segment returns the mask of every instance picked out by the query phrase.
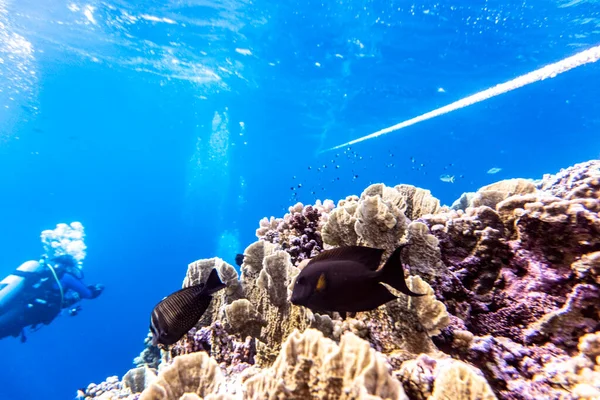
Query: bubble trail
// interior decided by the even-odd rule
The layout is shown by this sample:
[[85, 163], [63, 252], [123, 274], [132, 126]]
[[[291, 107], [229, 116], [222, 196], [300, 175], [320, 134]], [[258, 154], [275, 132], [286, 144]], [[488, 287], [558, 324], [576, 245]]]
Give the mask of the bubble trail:
[[538, 81], [544, 80], [548, 78], [553, 78], [557, 75], [583, 65], [596, 62], [600, 59], [600, 46], [596, 46], [552, 64], [550, 64], [509, 81], [490, 88], [454, 102], [450, 104], [397, 124], [362, 137], [336, 146], [322, 151], [325, 152], [351, 145], [402, 129], [420, 122], [448, 113], [474, 104]]

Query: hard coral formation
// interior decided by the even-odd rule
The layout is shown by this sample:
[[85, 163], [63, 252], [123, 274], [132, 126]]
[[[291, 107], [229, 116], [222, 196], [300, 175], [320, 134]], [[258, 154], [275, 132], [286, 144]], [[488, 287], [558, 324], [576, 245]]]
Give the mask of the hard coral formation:
[[238, 274], [234, 267], [217, 257], [209, 259], [199, 260], [188, 265], [188, 269], [181, 288], [184, 288], [205, 282], [213, 268], [216, 268], [221, 279], [227, 286], [218, 295], [214, 296], [209, 307], [200, 319], [197, 325], [202, 326], [210, 325], [214, 321], [222, 319], [224, 314], [223, 304], [224, 305], [243, 297], [241, 284], [238, 279]]
[[[248, 262], [242, 265], [241, 281], [244, 291], [245, 297], [252, 306], [251, 311], [254, 316], [253, 322], [260, 325], [259, 333], [256, 337], [257, 355], [257, 364], [264, 365], [272, 363], [276, 357], [283, 341], [296, 329], [305, 329], [308, 325], [307, 312], [304, 308], [293, 305], [288, 301], [288, 288], [295, 278], [299, 271], [296, 267], [292, 265], [290, 255], [269, 242], [259, 241], [249, 246], [244, 253], [248, 255]], [[233, 325], [225, 321], [233, 329]], [[232, 310], [230, 306], [230, 316]], [[241, 333], [245, 333], [243, 328]]]
[[85, 400], [96, 399], [118, 399], [123, 397], [127, 398], [131, 393], [128, 389], [124, 389], [122, 383], [117, 376], [113, 376], [106, 379], [106, 381], [96, 384], [93, 383], [89, 384], [85, 390]]
[[154, 381], [157, 377], [155, 369], [149, 368], [146, 366], [140, 367], [129, 370], [124, 376], [122, 380], [122, 385], [124, 389], [128, 389], [132, 393], [140, 393]]
[[321, 227], [327, 222], [330, 211], [335, 207], [331, 200], [326, 200], [322, 202], [318, 200], [315, 205], [310, 205], [304, 206], [301, 202], [289, 208], [289, 212], [282, 218], [271, 217], [270, 219], [264, 218], [260, 221], [260, 226], [256, 231], [257, 239], [264, 240], [279, 245], [281, 249], [290, 254], [292, 263], [296, 266], [305, 259], [311, 258], [323, 250], [323, 242], [321, 236]]
[[170, 349], [170, 357], [176, 357], [180, 355], [204, 351], [210, 354], [226, 373], [238, 373], [256, 362], [254, 360], [256, 353], [255, 342], [252, 337], [246, 336], [243, 340], [239, 337], [227, 333], [220, 322], [214, 322], [211, 326], [198, 329], [194, 328], [181, 340]]
[[457, 400], [496, 400], [496, 397], [485, 379], [478, 370], [458, 360], [440, 367], [435, 380], [433, 392], [429, 400], [444, 400], [448, 399]]
[[328, 400], [363, 399], [383, 399], [396, 400], [407, 399], [400, 383], [391, 374], [390, 368], [385, 358], [373, 350], [368, 343], [349, 332], [343, 335], [338, 346], [334, 341], [324, 337], [322, 333], [313, 329], [308, 329], [302, 334], [295, 330], [286, 340], [281, 352], [272, 366], [249, 378], [245, 383], [245, 398], [254, 400], [271, 399], [288, 399], [293, 400], [316, 399]]
[[[442, 260], [449, 273], [440, 281], [430, 281], [452, 315], [460, 318], [435, 341], [441, 348], [455, 355], [461, 354], [481, 368], [500, 397], [504, 399], [527, 399], [543, 396], [562, 398], [548, 382], [544, 381], [542, 367], [548, 361], [562, 356], [567, 357], [576, 347], [581, 335], [600, 329], [600, 290], [597, 280], [596, 254], [600, 248], [599, 192], [600, 162], [593, 161], [574, 166], [554, 176], [547, 176], [533, 188], [530, 182], [520, 184], [521, 190], [512, 189], [506, 198], [498, 197], [479, 206], [476, 202], [464, 210], [453, 210], [420, 218], [439, 240]], [[454, 332], [466, 329], [476, 336], [467, 353], [452, 345]]]
[[574, 399], [600, 399], [600, 331], [593, 334], [586, 334], [580, 338], [578, 346], [579, 353], [573, 357], [564, 357], [556, 358], [544, 366], [544, 370], [548, 383], [556, 387], [569, 388]]
[[152, 336], [149, 332], [144, 341], [145, 348], [140, 354], [140, 355], [133, 360], [134, 364], [139, 367], [142, 366], [147, 366], [151, 368], [157, 368], [160, 363], [161, 357], [160, 349], [156, 346], [152, 345]]
[[179, 400], [186, 394], [195, 394], [204, 399], [207, 395], [218, 392], [220, 385], [224, 382], [224, 377], [216, 361], [209, 356], [206, 352], [198, 352], [180, 356], [175, 358], [172, 364], [162, 370], [157, 378], [141, 393], [140, 400]]
[[421, 215], [439, 211], [439, 201], [431, 196], [429, 191], [406, 185], [399, 185], [393, 188], [380, 184], [373, 184], [363, 191], [360, 197], [350, 196], [338, 203], [337, 208], [331, 212], [328, 221], [323, 227], [323, 237], [324, 243], [332, 246], [353, 245], [361, 245], [381, 248], [391, 252], [404, 240], [408, 224]]
[[496, 400], [496, 397], [483, 375], [479, 370], [461, 361], [450, 358], [435, 359], [423, 354], [415, 359], [404, 362], [397, 374], [410, 398], [416, 400]]
[[[216, 258], [191, 263], [183, 286], [203, 282], [214, 267], [229, 287], [215, 295], [210, 308], [192, 331], [162, 355], [159, 366], [156, 348], [149, 346], [135, 362], [144, 368], [131, 371], [121, 383], [117, 378], [88, 388], [87, 398], [134, 398], [143, 386], [143, 398], [172, 399], [331, 398], [382, 399], [408, 398], [417, 400], [472, 399], [528, 400], [533, 399], [600, 399], [600, 174], [600, 160], [579, 164], [536, 182], [520, 179], [501, 181], [461, 197], [452, 208], [444, 207], [427, 191], [407, 185], [389, 187], [382, 184], [371, 185], [359, 196], [349, 196], [334, 207], [332, 202], [293, 206], [283, 218], [262, 221], [256, 233], [260, 240], [246, 248], [240, 277], [233, 267]], [[385, 249], [385, 259], [398, 245], [407, 244], [402, 253], [409, 288], [426, 296], [414, 298], [398, 294], [398, 298], [374, 310], [343, 319], [337, 313], [317, 314], [288, 302], [295, 278], [307, 259], [328, 247], [359, 244]], [[157, 379], [150, 371], [157, 366], [160, 372]]]
[[243, 346], [252, 346], [252, 358], [260, 365], [271, 364], [276, 357], [282, 342], [296, 328], [303, 329], [307, 327], [309, 322], [305, 308], [293, 306], [288, 300], [288, 288], [299, 271], [291, 262], [291, 256], [276, 245], [266, 241], [257, 241], [246, 249], [240, 278], [233, 267], [218, 258], [198, 261], [189, 265], [187, 275], [184, 281], [184, 287], [205, 280], [212, 268], [217, 268], [222, 279], [229, 286], [224, 290], [214, 295], [210, 306], [197, 325], [197, 330], [183, 338], [174, 348], [174, 355], [190, 352], [186, 349], [203, 349], [216, 356], [223, 347], [215, 348], [215, 339], [248, 344]]
[[490, 184], [481, 188], [476, 192], [465, 193], [452, 204], [451, 209], [456, 210], [465, 210], [470, 207], [477, 207], [486, 206], [494, 209], [498, 203], [514, 195], [524, 195], [537, 192], [536, 184], [531, 180], [518, 178], [505, 180]]

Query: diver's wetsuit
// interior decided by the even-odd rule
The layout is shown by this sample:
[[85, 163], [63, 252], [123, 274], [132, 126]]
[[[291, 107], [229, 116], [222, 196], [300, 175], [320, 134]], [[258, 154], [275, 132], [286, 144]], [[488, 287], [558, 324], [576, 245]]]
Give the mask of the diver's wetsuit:
[[50, 268], [45, 267], [27, 278], [29, 283], [19, 288], [19, 292], [10, 303], [10, 307], [5, 307], [5, 312], [0, 315], [0, 339], [4, 337], [22, 335], [22, 341], [24, 341], [23, 329], [28, 326], [36, 326], [42, 324], [48, 324], [60, 313], [61, 309], [70, 307], [81, 299], [93, 299], [100, 295], [103, 288], [99, 285], [87, 286], [79, 279], [62, 268], [54, 270], [58, 279], [59, 286]]
[[[75, 277], [69, 273], [65, 273], [60, 280], [60, 282], [65, 292], [70, 289], [77, 293], [82, 298], [90, 299], [94, 298], [92, 289], [84, 284], [83, 282]], [[55, 282], [54, 285], [55, 289], [59, 289]]]
[[[39, 294], [34, 301], [38, 304], [29, 303], [34, 306], [29, 308], [35, 315], [37, 321], [31, 325], [34, 325], [41, 323], [48, 324], [60, 313], [61, 309], [70, 307], [82, 299], [93, 299], [100, 295], [102, 291], [102, 287], [98, 285], [92, 286], [86, 286], [81, 279], [79, 279], [72, 274], [63, 270], [56, 271], [64, 295], [61, 297], [60, 289], [56, 281], [52, 278], [52, 290], [45, 289], [41, 295], [46, 302], [41, 304], [39, 302]], [[77, 295], [73, 295], [68, 290], [72, 290]]]

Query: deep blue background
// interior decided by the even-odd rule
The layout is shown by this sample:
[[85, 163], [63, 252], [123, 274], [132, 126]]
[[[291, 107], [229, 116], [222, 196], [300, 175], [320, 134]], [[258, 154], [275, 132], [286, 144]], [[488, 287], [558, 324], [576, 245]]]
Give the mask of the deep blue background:
[[[600, 65], [592, 64], [469, 107], [357, 145], [349, 151], [317, 152], [429, 111], [600, 43], [592, 23], [582, 24], [583, 18], [599, 18], [599, 5], [586, 4], [565, 8], [546, 0], [528, 2], [470, 1], [456, 6], [425, 2], [412, 6], [400, 1], [357, 1], [323, 6], [321, 2], [241, 2], [202, 8], [193, 2], [113, 2], [114, 10], [95, 2], [96, 25], [81, 24], [83, 13], [69, 12], [64, 1], [52, 0], [42, 7], [32, 0], [8, 4], [4, 24], [33, 43], [37, 77], [30, 93], [11, 102], [3, 92], [0, 116], [0, 272], [3, 276], [24, 261], [41, 256], [40, 232], [62, 222], [81, 221], [85, 227], [88, 255], [84, 263], [87, 283], [101, 282], [108, 288], [99, 300], [83, 302], [84, 309], [76, 318], [62, 317], [30, 336], [25, 345], [12, 338], [1, 340], [0, 399], [71, 399], [77, 388], [127, 371], [142, 348], [152, 306], [165, 295], [179, 288], [189, 262], [218, 255], [232, 263], [234, 255], [256, 239], [254, 233], [262, 216], [282, 216], [296, 200], [311, 204], [316, 198], [337, 200], [360, 192], [370, 183], [408, 183], [429, 189], [445, 204], [485, 184], [511, 177], [536, 178], [600, 154], [600, 103], [597, 98]], [[210, 138], [214, 113], [228, 116], [229, 144], [225, 155], [211, 159]], [[199, 69], [179, 69], [168, 61], [164, 48], [174, 49], [177, 59], [206, 65], [222, 77], [221, 81], [204, 83], [193, 80]], [[122, 25], [123, 11], [172, 18], [179, 25], [149, 22]], [[238, 231], [239, 248], [219, 254], [221, 234]], [[454, 185], [440, 181], [440, 174], [456, 175]], [[236, 48], [252, 50], [250, 57], [236, 52]], [[503, 168], [497, 175], [486, 174], [491, 167]], [[51, 21], [67, 21], [63, 27]]]

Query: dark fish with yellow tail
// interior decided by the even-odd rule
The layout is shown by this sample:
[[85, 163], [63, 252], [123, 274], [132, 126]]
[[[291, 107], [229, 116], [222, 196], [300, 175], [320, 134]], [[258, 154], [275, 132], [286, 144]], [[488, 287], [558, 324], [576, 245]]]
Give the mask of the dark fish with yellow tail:
[[151, 317], [150, 329], [152, 334], [152, 344], [170, 345], [175, 343], [183, 337], [189, 330], [193, 328], [209, 306], [213, 294], [226, 286], [220, 279], [216, 269], [213, 269], [210, 274], [206, 282], [179, 290], [171, 294], [156, 305], [152, 312]]
[[291, 297], [291, 302], [296, 305], [304, 306], [316, 312], [335, 311], [340, 313], [369, 311], [397, 298], [381, 283], [384, 283], [409, 296], [422, 296], [423, 294], [414, 293], [408, 287], [405, 280], [401, 257], [401, 252], [404, 246], [398, 247], [387, 260], [384, 266], [378, 270], [384, 250], [361, 246], [346, 246], [324, 251], [309, 261], [296, 278]]

